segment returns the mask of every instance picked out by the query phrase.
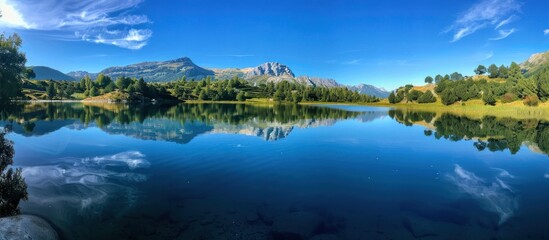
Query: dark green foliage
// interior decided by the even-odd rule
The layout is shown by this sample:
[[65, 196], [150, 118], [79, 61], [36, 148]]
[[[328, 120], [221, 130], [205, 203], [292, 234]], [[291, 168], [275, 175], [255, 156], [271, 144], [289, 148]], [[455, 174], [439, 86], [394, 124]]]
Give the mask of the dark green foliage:
[[425, 83], [429, 84], [433, 83], [434, 79], [430, 76], [427, 76], [425, 79]]
[[133, 82], [131, 78], [123, 77], [118, 77], [115, 84], [118, 89], [122, 91], [127, 89], [132, 83]]
[[429, 90], [428, 90], [419, 97], [418, 102], [419, 103], [431, 103], [436, 102], [436, 99], [432, 92]]
[[412, 90], [408, 92], [407, 97], [408, 101], [417, 101], [418, 99], [423, 93], [419, 91], [415, 90]]
[[435, 83], [437, 83], [437, 84], [441, 82], [443, 78], [440, 74], [439, 74], [435, 76]]
[[21, 91], [22, 79], [28, 74], [26, 66], [25, 68], [26, 59], [25, 55], [18, 50], [21, 46], [22, 42], [21, 38], [15, 34], [7, 38], [4, 34], [0, 34], [0, 102], [5, 102], [20, 95]]
[[92, 97], [100, 95], [99, 94], [99, 93], [96, 87], [94, 86], [93, 85], [89, 91], [89, 92], [88, 96]]
[[473, 71], [478, 75], [482, 75], [486, 73], [487, 71], [486, 67], [484, 65], [480, 65]]
[[393, 90], [388, 97], [388, 99], [389, 103], [393, 104], [397, 103], [396, 98], [396, 96]]
[[111, 78], [102, 74], [99, 74], [95, 80], [95, 83], [97, 87], [102, 89], [106, 87], [110, 84], [112, 83], [112, 82]]
[[237, 95], [236, 97], [237, 101], [244, 101], [246, 100], [245, 95], [246, 94], [242, 91], [240, 91]]
[[489, 77], [491, 78], [495, 78], [499, 77], [499, 69], [495, 64], [491, 64], [488, 69], [489, 74], [490, 73]]
[[492, 105], [492, 106], [496, 104], [496, 100], [492, 91], [485, 91], [483, 95], [482, 99], [485, 105]]
[[19, 213], [18, 205], [21, 200], [27, 200], [28, 196], [27, 190], [27, 186], [23, 178], [21, 169], [15, 169], [9, 168], [8, 170], [9, 165], [13, 164], [13, 160], [14, 152], [13, 143], [5, 138], [7, 131], [5, 128], [4, 130], [0, 130], [0, 217], [11, 216]]
[[459, 100], [457, 96], [452, 88], [446, 88], [445, 90], [440, 93], [441, 101], [444, 105], [450, 105], [454, 103]]
[[519, 78], [516, 85], [517, 92], [519, 96], [519, 97], [523, 98], [527, 96], [536, 95], [537, 95], [538, 91], [538, 86], [532, 78]]
[[48, 97], [49, 100], [53, 99], [56, 95], [56, 91], [55, 84], [52, 80], [49, 84], [48, 89], [47, 87], [46, 93]]
[[34, 73], [33, 69], [29, 68], [27, 68], [25, 73], [25, 77], [28, 79], [34, 79], [36, 76], [35, 71]]
[[549, 98], [549, 67], [545, 67], [533, 75], [531, 76], [533, 83], [537, 83], [538, 89], [539, 90], [538, 95], [543, 101], [547, 101]]
[[[495, 64], [491, 64], [487, 70], [482, 64], [475, 69], [475, 73], [482, 75], [487, 72], [490, 73], [489, 78], [500, 78], [506, 81], [481, 79], [476, 81], [469, 77], [464, 77], [459, 73], [455, 72], [450, 75], [437, 75], [435, 78], [436, 85], [434, 89], [441, 99], [443, 104], [449, 105], [459, 101], [467, 101], [473, 99], [481, 99], [488, 105], [494, 105], [498, 99], [505, 103], [509, 103], [520, 99], [524, 99], [529, 95], [529, 100], [524, 102], [534, 102], [545, 101], [549, 100], [549, 67], [541, 68], [530, 74], [528, 78], [524, 76], [519, 65], [513, 62], [509, 67], [502, 65], [498, 68]], [[414, 101], [415, 95], [408, 96], [410, 87], [407, 85], [402, 88], [407, 100]], [[399, 90], [393, 99], [397, 103], [398, 95], [401, 91]], [[480, 89], [484, 89], [486, 94], [482, 95]], [[533, 96], [537, 96], [536, 100]]]
[[501, 65], [498, 70], [499, 76], [499, 77], [504, 78], [508, 78], [509, 76], [509, 69], [503, 65]]
[[462, 80], [464, 79], [463, 75], [457, 72], [455, 72], [450, 75], [450, 80], [453, 81], [457, 81]]

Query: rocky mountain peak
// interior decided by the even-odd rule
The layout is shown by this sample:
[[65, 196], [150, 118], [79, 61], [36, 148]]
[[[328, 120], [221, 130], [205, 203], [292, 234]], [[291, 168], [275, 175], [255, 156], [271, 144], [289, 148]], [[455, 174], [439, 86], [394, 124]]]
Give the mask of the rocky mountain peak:
[[180, 57], [182, 58], [175, 59], [170, 61], [170, 62], [175, 63], [193, 63], [191, 59], [187, 57]]
[[268, 62], [251, 69], [247, 74], [247, 78], [250, 78], [258, 76], [266, 76], [264, 75], [271, 76], [280, 77], [285, 76], [294, 78], [295, 77], [294, 73], [290, 70], [290, 68], [285, 65], [281, 64], [277, 62]]

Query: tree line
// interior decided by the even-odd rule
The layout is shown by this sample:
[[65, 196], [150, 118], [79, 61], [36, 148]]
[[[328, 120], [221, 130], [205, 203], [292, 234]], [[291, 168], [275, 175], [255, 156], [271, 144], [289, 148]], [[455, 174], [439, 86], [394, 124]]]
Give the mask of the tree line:
[[[482, 100], [487, 105], [494, 105], [498, 102], [507, 103], [520, 100], [527, 106], [536, 106], [541, 102], [549, 101], [549, 65], [531, 74], [525, 73], [517, 63], [513, 62], [508, 66], [503, 65], [499, 66], [492, 64], [488, 67], [481, 65], [474, 69], [476, 76], [464, 76], [460, 73], [456, 72], [449, 74], [443, 76], [439, 74], [434, 77], [428, 76], [425, 79], [425, 83], [430, 84], [435, 83], [434, 90], [444, 105], [450, 105], [458, 102], [462, 103], [469, 100], [476, 99]], [[416, 101], [421, 103], [425, 101], [416, 100], [419, 93], [413, 92], [411, 84], [394, 91], [389, 98], [389, 103], [398, 103], [403, 101], [410, 102]]]
[[424, 103], [431, 103], [436, 102], [436, 98], [430, 90], [426, 90], [424, 93], [418, 90], [413, 89], [413, 85], [406, 85], [400, 88], [395, 91], [391, 92], [388, 98], [389, 103], [393, 104], [402, 102], [404, 99], [406, 103], [411, 102], [416, 102], [421, 104]]

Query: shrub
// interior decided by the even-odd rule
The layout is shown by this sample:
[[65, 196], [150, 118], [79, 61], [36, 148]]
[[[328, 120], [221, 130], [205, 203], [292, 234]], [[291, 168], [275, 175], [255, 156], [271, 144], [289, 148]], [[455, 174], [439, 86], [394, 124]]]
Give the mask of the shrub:
[[492, 105], [492, 106], [496, 104], [496, 100], [493, 93], [490, 91], [486, 91], [488, 92], [484, 93], [483, 98], [483, 102], [484, 100], [485, 105]]
[[529, 106], [538, 106], [539, 102], [539, 98], [535, 95], [528, 95], [530, 96], [526, 96], [523, 101], [524, 105]]
[[436, 99], [430, 90], [429, 90], [424, 93], [418, 98], [418, 103], [431, 103], [436, 102]]
[[418, 99], [423, 93], [417, 90], [411, 90], [407, 95], [408, 102], [409, 101], [417, 101]]
[[501, 98], [502, 103], [509, 103], [517, 100], [518, 98], [515, 94], [511, 93], [505, 93]]

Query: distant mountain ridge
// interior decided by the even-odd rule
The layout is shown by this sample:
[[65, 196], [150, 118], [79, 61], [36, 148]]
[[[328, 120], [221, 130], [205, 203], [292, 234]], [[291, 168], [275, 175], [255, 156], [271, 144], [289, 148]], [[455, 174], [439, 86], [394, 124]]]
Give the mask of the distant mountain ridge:
[[549, 67], [549, 51], [545, 51], [547, 52], [536, 53], [532, 55], [524, 62], [520, 64], [521, 67], [527, 76], [533, 75], [535, 73], [545, 67]]
[[95, 79], [97, 77], [98, 73], [90, 73], [86, 71], [70, 71], [72, 72], [68, 72], [66, 75], [73, 77], [75, 79], [81, 79], [85, 77], [86, 75], [93, 79]]
[[372, 85], [364, 84], [360, 84], [355, 86], [350, 87], [350, 89], [358, 92], [362, 94], [364, 94], [378, 97], [382, 98], [386, 98], [389, 96], [390, 92], [383, 88], [376, 87]]
[[32, 69], [36, 76], [34, 79], [41, 80], [52, 80], [69, 81], [73, 81], [76, 79], [72, 77], [57, 70], [44, 66], [31, 66], [28, 68]]
[[310, 86], [331, 88], [336, 87], [346, 87], [361, 93], [383, 98], [388, 96], [389, 92], [383, 89], [371, 85], [363, 84], [355, 86], [347, 86], [340, 84], [335, 79], [304, 76], [300, 76], [296, 77], [292, 70], [286, 65], [276, 62], [266, 62], [255, 67], [245, 68], [228, 68], [224, 69], [216, 68], [209, 69], [200, 67], [192, 62], [190, 58], [185, 57], [174, 60], [138, 63], [125, 66], [111, 67], [105, 69], [98, 73], [91, 73], [84, 71], [73, 71], [66, 74], [76, 79], [80, 79], [87, 75], [94, 79], [99, 74], [103, 74], [115, 78], [120, 76], [142, 78], [148, 82], [167, 82], [177, 80], [185, 77], [189, 80], [195, 80], [202, 79], [209, 76], [218, 79], [229, 79], [235, 77], [242, 78], [254, 84], [259, 84], [272, 82], [276, 83], [284, 81]]
[[111, 67], [99, 72], [105, 75], [115, 78], [121, 76], [138, 78], [142, 77], [146, 82], [166, 82], [171, 81], [185, 77], [191, 80], [195, 80], [204, 78], [208, 76], [214, 76], [214, 71], [202, 68], [196, 65], [187, 57], [183, 57], [175, 60], [152, 62], [144, 62], [121, 67]]

